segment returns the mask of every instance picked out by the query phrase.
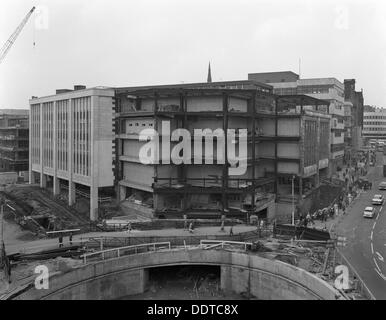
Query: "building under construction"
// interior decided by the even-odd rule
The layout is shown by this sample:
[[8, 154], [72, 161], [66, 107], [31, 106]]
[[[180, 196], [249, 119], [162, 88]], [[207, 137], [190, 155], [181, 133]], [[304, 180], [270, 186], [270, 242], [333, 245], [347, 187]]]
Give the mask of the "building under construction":
[[15, 172], [20, 173], [29, 171], [28, 169], [29, 131], [28, 110], [16, 110], [8, 109], [1, 112], [0, 117], [0, 172]]
[[[253, 213], [270, 220], [276, 217], [289, 218], [294, 210], [306, 211], [311, 204], [310, 196], [320, 185], [320, 176], [327, 175], [330, 152], [329, 146], [330, 118], [328, 114], [328, 102], [304, 95], [274, 95], [272, 86], [252, 80], [122, 88], [90, 88], [75, 86], [74, 90], [59, 90], [56, 95], [31, 99], [30, 134], [30, 183], [39, 182], [42, 188], [51, 188], [56, 196], [63, 190], [67, 193], [69, 206], [76, 203], [76, 194], [88, 195], [90, 202], [90, 218], [97, 221], [99, 201], [103, 189], [115, 186], [117, 197], [122, 205], [130, 212], [149, 217], [202, 218], [236, 217], [245, 219]], [[173, 154], [185, 160], [178, 163], [170, 161], [174, 148], [179, 142], [171, 139], [171, 133], [163, 133], [164, 123], [168, 123], [170, 130], [183, 129], [193, 137], [196, 129], [207, 132], [201, 139], [200, 150], [194, 149], [186, 160], [187, 154]], [[160, 138], [159, 151], [169, 145], [167, 160], [144, 164], [140, 157], [141, 150], [148, 141], [139, 139], [141, 131], [152, 128]], [[230, 146], [239, 151], [240, 161], [244, 161], [246, 170], [237, 174], [231, 169], [235, 166], [228, 157]], [[245, 155], [240, 154], [242, 128], [246, 133]], [[208, 139], [214, 154], [208, 160], [206, 146]], [[225, 133], [223, 141], [215, 133], [219, 128]], [[229, 130], [234, 130], [235, 136], [228, 137]]]
[[[271, 86], [254, 81], [228, 81], [207, 83], [161, 86], [122, 88], [116, 89], [117, 120], [116, 124], [117, 136], [117, 160], [116, 175], [119, 188], [119, 197], [130, 209], [149, 216], [180, 218], [185, 215], [190, 218], [230, 216], [244, 218], [251, 214], [257, 214], [262, 218], [289, 217], [295, 206], [301, 208], [307, 203], [307, 198], [319, 185], [321, 175], [328, 175], [330, 118], [328, 114], [328, 102], [303, 95], [279, 96], [273, 94]], [[247, 129], [247, 171], [241, 175], [233, 175], [229, 173], [230, 165], [228, 159], [221, 163], [216, 158], [217, 152], [209, 165], [202, 157], [203, 152], [192, 152], [192, 159], [202, 158], [201, 165], [194, 161], [177, 164], [164, 162], [143, 164], [139, 158], [140, 150], [147, 141], [139, 141], [139, 133], [145, 129], [155, 129], [162, 136], [162, 125], [163, 121], [168, 121], [172, 130], [178, 128], [185, 128], [193, 135], [195, 129], [208, 129], [212, 132], [219, 128], [226, 132], [230, 129]], [[218, 138], [214, 144], [214, 151], [218, 148]], [[229, 136], [225, 135], [225, 146]]]

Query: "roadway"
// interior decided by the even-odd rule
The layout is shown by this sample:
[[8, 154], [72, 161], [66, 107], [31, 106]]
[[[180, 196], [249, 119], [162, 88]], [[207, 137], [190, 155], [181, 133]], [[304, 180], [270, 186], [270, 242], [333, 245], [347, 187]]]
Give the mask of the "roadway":
[[[382, 154], [378, 153], [375, 167], [369, 167], [367, 177], [373, 184], [372, 190], [367, 190], [361, 194], [352, 205], [349, 211], [336, 227], [336, 234], [347, 237], [347, 245], [340, 250], [355, 269], [375, 298], [385, 300], [386, 294], [386, 202], [381, 206], [373, 206], [371, 200], [375, 194], [383, 194], [386, 198], [386, 191], [382, 191], [378, 190], [378, 184], [382, 181], [386, 181], [386, 178], [383, 177]], [[363, 212], [366, 206], [371, 206], [376, 207], [376, 215], [373, 219], [363, 218]]]
[[[171, 228], [167, 229], [151, 230], [140, 230], [109, 232], [96, 232], [73, 235], [73, 243], [81, 242], [88, 238], [109, 237], [149, 237], [149, 241], [152, 242], [155, 237], [163, 237], [167, 238], [174, 237], [184, 237], [217, 236], [228, 236], [230, 228], [229, 226], [225, 226], [225, 231], [221, 231], [219, 226], [204, 226], [200, 227], [196, 227], [193, 233], [188, 232], [187, 230]], [[58, 238], [49, 238], [30, 241], [23, 241], [13, 238], [11, 232], [8, 239], [6, 233], [4, 238], [7, 254], [17, 253], [19, 252], [28, 253], [37, 252], [43, 250], [58, 248]], [[232, 227], [234, 235], [246, 232], [256, 231], [256, 227], [248, 225], [237, 225]], [[69, 237], [67, 236], [62, 240], [65, 246], [69, 244]]]

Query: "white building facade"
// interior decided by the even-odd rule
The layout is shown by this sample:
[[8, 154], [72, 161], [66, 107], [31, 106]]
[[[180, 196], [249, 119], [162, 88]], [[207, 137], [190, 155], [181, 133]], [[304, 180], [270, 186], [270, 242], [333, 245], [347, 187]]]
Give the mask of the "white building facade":
[[375, 109], [375, 112], [364, 112], [363, 127], [362, 134], [364, 139], [386, 139], [386, 109]]
[[75, 204], [77, 187], [89, 188], [90, 208], [90, 220], [98, 220], [98, 189], [104, 187], [111, 187], [114, 183], [113, 162], [115, 153], [113, 128], [114, 114], [114, 89], [92, 88], [80, 90], [71, 90], [51, 96], [30, 99], [30, 132], [29, 167], [30, 183], [32, 184], [39, 180], [40, 186], [44, 188], [52, 186], [54, 195], [58, 195], [62, 185], [68, 189], [68, 201], [69, 205]]

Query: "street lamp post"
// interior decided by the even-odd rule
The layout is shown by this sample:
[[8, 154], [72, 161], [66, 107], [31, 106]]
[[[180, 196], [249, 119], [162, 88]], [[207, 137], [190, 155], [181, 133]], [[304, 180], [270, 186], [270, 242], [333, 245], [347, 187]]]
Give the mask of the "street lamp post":
[[295, 212], [294, 195], [294, 181], [295, 177], [293, 174], [292, 181], [292, 225], [295, 225]]

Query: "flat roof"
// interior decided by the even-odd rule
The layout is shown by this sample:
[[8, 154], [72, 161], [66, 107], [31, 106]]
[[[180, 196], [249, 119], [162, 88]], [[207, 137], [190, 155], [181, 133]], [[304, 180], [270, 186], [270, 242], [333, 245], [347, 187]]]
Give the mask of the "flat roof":
[[109, 96], [114, 97], [114, 88], [110, 87], [94, 87], [90, 88], [76, 90], [72, 90], [70, 91], [52, 95], [33, 98], [29, 100], [29, 105], [54, 101], [65, 100], [71, 98], [76, 98], [95, 95], [96, 96]]
[[[251, 86], [257, 88], [266, 89], [272, 92], [273, 88], [271, 85], [263, 83], [253, 80], [236, 80], [234, 81], [209, 82], [193, 83], [188, 83], [161, 85], [140, 86], [126, 87], [118, 87], [115, 89], [117, 94], [124, 93], [131, 91], [148, 90], [171, 89], [194, 89], [192, 88], [199, 89], [243, 89], [243, 88], [229, 88], [232, 86], [236, 86], [240, 85]], [[245, 90], [249, 88], [244, 88]]]
[[[132, 96], [142, 97], [149, 98], [154, 98], [156, 94], [159, 98], [172, 97], [176, 97], [181, 93], [186, 94], [190, 96], [217, 96], [221, 95], [225, 93], [231, 96], [236, 97], [243, 99], [248, 99], [252, 97], [256, 93], [256, 89], [240, 89], [218, 88], [204, 88], [206, 87], [198, 88], [182, 88], [176, 87], [174, 88], [167, 87], [163, 88], [155, 88], [132, 90], [123, 90], [116, 94], [126, 94]], [[266, 96], [270, 96], [274, 97], [275, 95], [270, 92], [261, 92]]]
[[329, 105], [330, 103], [326, 100], [319, 99], [306, 95], [301, 94], [299, 95], [277, 95], [277, 96], [282, 102], [295, 103], [299, 105], [302, 103], [305, 105], [309, 104], [314, 105], [318, 104], [319, 105]]

